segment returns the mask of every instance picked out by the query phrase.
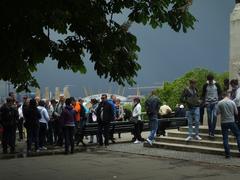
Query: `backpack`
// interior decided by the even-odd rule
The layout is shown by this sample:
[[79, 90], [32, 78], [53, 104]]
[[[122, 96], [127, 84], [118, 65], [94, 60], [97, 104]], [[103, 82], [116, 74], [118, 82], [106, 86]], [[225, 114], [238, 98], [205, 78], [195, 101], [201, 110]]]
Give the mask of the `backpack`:
[[3, 106], [1, 109], [1, 123], [4, 127], [8, 126], [12, 126], [16, 125], [17, 117], [16, 110], [14, 108], [6, 106]]

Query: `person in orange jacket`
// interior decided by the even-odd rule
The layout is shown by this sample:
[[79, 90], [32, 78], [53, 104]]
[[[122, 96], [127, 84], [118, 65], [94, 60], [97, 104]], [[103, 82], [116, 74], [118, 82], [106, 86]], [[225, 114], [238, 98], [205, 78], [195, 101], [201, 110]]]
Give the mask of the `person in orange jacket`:
[[74, 97], [69, 98], [71, 99], [72, 103], [71, 103], [75, 112], [76, 112], [75, 117], [75, 128], [76, 126], [75, 137], [76, 145], [79, 145], [80, 141], [85, 147], [85, 143], [83, 141], [83, 131], [84, 125], [82, 125], [81, 121], [84, 121], [81, 119], [81, 115], [82, 107], [79, 101], [76, 101]]

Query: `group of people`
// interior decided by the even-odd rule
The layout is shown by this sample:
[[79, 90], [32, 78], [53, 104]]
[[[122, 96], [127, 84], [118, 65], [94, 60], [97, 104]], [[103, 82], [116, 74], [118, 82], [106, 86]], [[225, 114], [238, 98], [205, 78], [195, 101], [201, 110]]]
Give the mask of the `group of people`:
[[[24, 96], [22, 105], [17, 104], [15, 98], [14, 93], [10, 93], [5, 103], [0, 109], [0, 123], [4, 129], [2, 140], [3, 153], [8, 153], [8, 145], [10, 148], [10, 153], [15, 153], [16, 127], [19, 131], [19, 139], [23, 140], [23, 125], [26, 129], [27, 133], [27, 151], [31, 153], [33, 142], [36, 151], [45, 150], [47, 144], [62, 146], [65, 145], [65, 154], [74, 153], [74, 145], [79, 145], [80, 142], [85, 145], [83, 141], [84, 133], [83, 133], [86, 122], [97, 122], [98, 126], [97, 143], [101, 146], [109, 146], [109, 140], [115, 143], [114, 132], [114, 127], [110, 129], [110, 123], [113, 121], [120, 121], [124, 120], [124, 111], [120, 100], [113, 95], [108, 99], [107, 94], [102, 94], [100, 102], [92, 98], [89, 109], [85, 107], [81, 99], [77, 101], [73, 97], [65, 99], [64, 95], [60, 95], [59, 101], [52, 100], [52, 102], [40, 100], [37, 96], [34, 100]], [[184, 89], [180, 100], [182, 104], [179, 108], [179, 115], [186, 114], [188, 121], [188, 136], [185, 141], [191, 141], [194, 137], [197, 141], [202, 139], [199, 134], [200, 109], [207, 108], [208, 129], [209, 137], [214, 138], [217, 119], [217, 115], [221, 113], [221, 124], [224, 146], [226, 157], [230, 157], [230, 149], [228, 143], [228, 130], [230, 129], [236, 137], [240, 152], [240, 133], [238, 125], [240, 125], [240, 97], [240, 88], [238, 84], [238, 80], [230, 80], [231, 91], [228, 91], [228, 86], [224, 87], [222, 92], [221, 86], [214, 80], [214, 75], [208, 74], [207, 80], [202, 89], [202, 95], [199, 95], [199, 91], [196, 86], [197, 82], [193, 79], [189, 80], [189, 86]], [[159, 124], [158, 120], [159, 116], [159, 109], [162, 113], [171, 111], [164, 106], [160, 109], [161, 103], [154, 90], [151, 95], [145, 100], [145, 108], [149, 120], [150, 134], [146, 140], [151, 146], [158, 131]], [[144, 140], [141, 135], [143, 125], [141, 112], [142, 110], [140, 99], [136, 97], [133, 101], [133, 107], [130, 120], [134, 122], [133, 141], [136, 145]], [[90, 143], [94, 142], [93, 141], [94, 136], [90, 136]], [[184, 106], [187, 110], [182, 111]], [[119, 138], [122, 136], [119, 133]], [[193, 131], [193, 124], [195, 128]]]
[[[230, 158], [230, 149], [228, 143], [228, 130], [230, 129], [235, 136], [236, 137], [239, 151], [240, 151], [240, 133], [238, 125], [240, 121], [240, 116], [238, 112], [240, 109], [240, 89], [238, 84], [238, 80], [231, 80], [230, 83], [231, 87], [231, 91], [228, 90], [228, 86], [223, 88], [223, 92], [220, 85], [214, 80], [214, 76], [212, 74], [208, 74], [206, 83], [203, 86], [201, 97], [198, 90], [196, 86], [197, 82], [192, 79], [189, 82], [189, 86], [186, 88], [184, 90], [181, 97], [181, 102], [185, 104], [187, 108], [186, 114], [188, 121], [188, 136], [185, 141], [190, 141], [194, 137], [197, 141], [202, 139], [199, 135], [200, 108], [206, 108], [207, 112], [208, 128], [209, 137], [214, 138], [217, 119], [217, 115], [221, 115], [221, 126], [223, 139], [223, 143], [225, 151], [226, 158]], [[193, 136], [193, 120], [195, 127], [194, 131], [196, 136]]]
[[[91, 99], [90, 105], [87, 107], [83, 105], [83, 101], [81, 99], [77, 101], [73, 97], [65, 99], [63, 94], [61, 94], [58, 101], [52, 100], [50, 101], [42, 100], [38, 97], [30, 99], [24, 95], [22, 104], [17, 103], [14, 93], [10, 93], [8, 98], [6, 98], [6, 103], [3, 104], [0, 109], [0, 124], [3, 128], [2, 143], [3, 153], [8, 153], [8, 149], [10, 148], [10, 153], [15, 153], [16, 129], [19, 131], [19, 141], [23, 141], [24, 137], [24, 128], [26, 129], [27, 139], [27, 152], [32, 152], [33, 150], [32, 146], [34, 145], [34, 151], [38, 152], [47, 149], [47, 145], [65, 146], [65, 152], [66, 154], [74, 152], [74, 146], [79, 145], [80, 141], [84, 146], [84, 133], [83, 133], [86, 122], [93, 123], [97, 123], [98, 125], [97, 143], [101, 146], [109, 146], [109, 141], [116, 142], [113, 134], [114, 129], [110, 128], [110, 122], [115, 121], [123, 121], [125, 114], [120, 99], [118, 99], [113, 95], [108, 99], [107, 94], [102, 94], [100, 102], [95, 99]], [[136, 118], [135, 129], [132, 133], [134, 134], [133, 141], [135, 143], [139, 143], [144, 140], [141, 136], [142, 123], [141, 118], [141, 107], [139, 98], [135, 98], [131, 116], [132, 118]], [[90, 136], [90, 141], [88, 142], [93, 144], [94, 136]], [[121, 139], [121, 133], [117, 134]]]

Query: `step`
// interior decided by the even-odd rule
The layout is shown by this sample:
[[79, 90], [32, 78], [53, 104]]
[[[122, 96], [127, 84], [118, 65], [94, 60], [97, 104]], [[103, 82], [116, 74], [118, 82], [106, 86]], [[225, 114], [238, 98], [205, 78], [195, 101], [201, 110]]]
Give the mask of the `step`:
[[[199, 133], [204, 133], [208, 134], [208, 127], [206, 126], [200, 126], [199, 129]], [[221, 129], [222, 128], [218, 127], [215, 129], [215, 133], [217, 136], [217, 134], [221, 135], [222, 134]], [[184, 126], [186, 127], [181, 127], [178, 129], [182, 132], [188, 132], [188, 127]], [[194, 131], [194, 128], [193, 129]]]
[[[218, 141], [202, 140], [194, 140], [194, 139], [190, 141], [185, 141], [185, 139], [176, 137], [159, 137], [161, 138], [156, 138], [156, 142], [171, 143], [177, 144], [190, 145], [204, 146], [208, 147], [217, 148], [223, 148], [223, 142]], [[236, 150], [238, 149], [237, 144], [238, 143], [229, 143], [230, 149], [234, 149]]]
[[[188, 134], [187, 132], [182, 132], [175, 130], [168, 130], [167, 132], [167, 136], [170, 137], [174, 137], [185, 138], [189, 135]], [[206, 134], [200, 133], [199, 136], [204, 140], [220, 141], [222, 142], [222, 135], [216, 135], [212, 138], [209, 137], [208, 134]], [[229, 136], [229, 142], [236, 142], [236, 140], [234, 136], [230, 135]]]
[[[224, 149], [222, 148], [215, 148], [205, 147], [193, 145], [188, 145], [180, 144], [170, 143], [158, 142], [154, 142], [152, 146], [147, 143], [144, 143], [144, 147], [158, 148], [169, 149], [178, 151], [195, 152], [208, 154], [221, 155], [225, 155], [224, 153]], [[231, 150], [231, 156], [235, 157], [239, 156], [239, 152], [235, 150]]]

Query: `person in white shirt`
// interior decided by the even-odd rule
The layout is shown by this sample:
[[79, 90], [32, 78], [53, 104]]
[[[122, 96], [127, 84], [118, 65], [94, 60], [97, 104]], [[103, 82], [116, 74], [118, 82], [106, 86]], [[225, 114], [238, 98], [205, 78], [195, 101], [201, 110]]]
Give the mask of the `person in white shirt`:
[[142, 106], [141, 108], [140, 100], [139, 98], [135, 98], [134, 101], [134, 105], [132, 114], [132, 118], [136, 120], [134, 120], [135, 124], [134, 133], [134, 139], [133, 137], [134, 141], [135, 139], [134, 144], [137, 144], [144, 140], [141, 136], [141, 130], [143, 125], [141, 117], [141, 112]]
[[[237, 79], [232, 79], [230, 82], [230, 84], [232, 88], [230, 96], [230, 99], [233, 100], [237, 107], [239, 113], [240, 111], [240, 89], [239, 84]], [[240, 126], [240, 113], [237, 114], [239, 115], [235, 115], [235, 121], [237, 124], [239, 128]]]
[[48, 127], [49, 117], [47, 110], [45, 107], [45, 102], [41, 100], [40, 100], [37, 108], [38, 108], [39, 111], [41, 115], [41, 119], [39, 121], [40, 125], [39, 134], [39, 149], [41, 150], [45, 150], [47, 149], [45, 145], [46, 145], [46, 139], [47, 131]]

